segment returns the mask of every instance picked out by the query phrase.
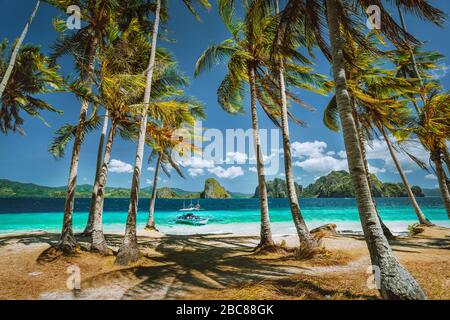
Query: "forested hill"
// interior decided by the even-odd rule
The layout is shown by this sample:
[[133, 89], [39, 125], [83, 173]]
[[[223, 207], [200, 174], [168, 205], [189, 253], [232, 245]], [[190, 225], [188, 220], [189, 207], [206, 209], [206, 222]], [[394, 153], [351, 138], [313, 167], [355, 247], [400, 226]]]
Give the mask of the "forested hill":
[[[51, 187], [36, 185], [36, 184], [16, 182], [4, 179], [0, 179], [0, 198], [64, 198], [66, 195], [66, 187]], [[164, 188], [166, 187], [158, 189], [158, 198], [172, 199], [196, 199], [201, 197], [201, 192], [188, 191], [177, 188]], [[106, 187], [106, 198], [130, 198], [130, 189], [126, 188], [122, 188]], [[89, 185], [81, 185], [77, 187], [76, 194], [77, 198], [90, 198], [93, 186]], [[251, 195], [229, 192], [225, 195], [227, 196], [217, 195], [214, 197], [223, 198], [250, 198]], [[141, 189], [140, 198], [150, 198], [152, 190], [151, 187]]]
[[[354, 192], [352, 187], [349, 173], [345, 171], [335, 171], [318, 179], [312, 184], [305, 188], [296, 184], [297, 193], [302, 197], [311, 198], [354, 197]], [[66, 195], [66, 187], [49, 187], [36, 185], [36, 184], [16, 182], [4, 179], [0, 179], [0, 198], [40, 197], [41, 198], [64, 198]], [[188, 191], [177, 188], [162, 188], [158, 190], [158, 197], [163, 198], [186, 199], [195, 199], [203, 197], [206, 198], [235, 198], [233, 199], [243, 198], [258, 197], [258, 189], [256, 189], [254, 195], [235, 193], [224, 190], [219, 195], [221, 189], [218, 181], [210, 191], [207, 187], [209, 185], [205, 182], [205, 188], [208, 192], [198, 192]], [[372, 182], [374, 189], [374, 193], [376, 197], [407, 197], [406, 191], [401, 183], [383, 183], [374, 175], [372, 175]], [[270, 198], [287, 198], [287, 191], [285, 181], [281, 179], [276, 179], [267, 183], [268, 194]], [[106, 198], [128, 198], [131, 191], [127, 188], [122, 188], [106, 187]], [[432, 189], [422, 189], [418, 186], [413, 186], [412, 189], [415, 195], [419, 197], [428, 196], [439, 196], [439, 191]], [[92, 185], [81, 185], [77, 187], [77, 198], [91, 198]], [[142, 188], [140, 197], [145, 198], [149, 198], [152, 191], [152, 187]]]
[[[302, 197], [331, 198], [349, 198], [354, 197], [354, 191], [352, 186], [350, 174], [345, 171], [335, 171], [318, 179], [312, 184], [302, 190]], [[382, 183], [376, 176], [372, 174], [372, 186], [375, 197], [407, 197], [406, 191], [402, 183]], [[422, 190], [419, 186], [412, 186], [413, 193], [418, 197], [424, 197], [424, 194]]]

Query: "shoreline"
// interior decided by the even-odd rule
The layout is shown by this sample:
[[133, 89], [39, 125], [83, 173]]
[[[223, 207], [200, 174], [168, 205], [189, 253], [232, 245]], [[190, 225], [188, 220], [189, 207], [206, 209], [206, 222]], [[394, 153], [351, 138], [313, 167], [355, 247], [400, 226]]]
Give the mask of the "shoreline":
[[[253, 299], [380, 299], [378, 292], [367, 288], [367, 269], [370, 264], [367, 247], [363, 237], [353, 234], [328, 235], [323, 239], [324, 253], [314, 257], [300, 257], [287, 253], [256, 253], [252, 250], [258, 243], [258, 237], [252, 234], [166, 235], [153, 232], [143, 232], [138, 238], [143, 256], [139, 262], [127, 267], [114, 266], [114, 256], [103, 256], [83, 250], [71, 257], [60, 256], [54, 261], [42, 263], [37, 260], [41, 253], [58, 240], [59, 235], [39, 232], [34, 233], [0, 236], [0, 299], [90, 299], [108, 300], [129, 299]], [[413, 237], [402, 236], [392, 242], [394, 252], [404, 266], [415, 276], [431, 299], [450, 299], [448, 268], [450, 264], [450, 229], [438, 227], [425, 228], [424, 233]], [[75, 265], [81, 269], [81, 291], [75, 292], [66, 289], [67, 267]], [[274, 235], [277, 244], [283, 243], [290, 248], [298, 246], [297, 236], [289, 235]], [[107, 234], [108, 245], [116, 252], [121, 240], [121, 235]], [[80, 243], [84, 248], [88, 245], [89, 239], [81, 238]]]
[[[169, 235], [196, 235], [201, 234], [206, 235], [227, 234], [231, 234], [243, 236], [259, 236], [260, 222], [235, 222], [225, 224], [211, 223], [205, 226], [194, 226], [174, 224], [166, 225], [157, 225], [161, 233]], [[362, 234], [362, 230], [360, 221], [324, 220], [317, 220], [313, 221], [306, 221], [309, 229], [311, 230], [326, 224], [334, 224], [337, 226], [336, 230], [341, 234], [359, 235]], [[296, 235], [295, 227], [291, 221], [284, 221], [280, 222], [271, 222], [272, 232], [274, 236], [291, 236]], [[418, 223], [416, 220], [383, 220], [390, 229], [394, 235], [405, 235], [408, 231], [408, 226]], [[60, 233], [60, 228], [51, 228], [49, 229], [37, 229], [32, 230], [26, 229], [0, 231], [0, 238], [11, 236], [34, 234], [56, 233]], [[104, 232], [107, 234], [120, 235], [124, 235], [124, 226], [121, 224], [104, 224]], [[439, 220], [437, 221], [431, 221], [438, 227], [450, 228], [450, 221]], [[145, 235], [144, 227], [144, 223], [138, 223], [138, 235]], [[81, 228], [73, 227], [76, 234], [83, 232]]]

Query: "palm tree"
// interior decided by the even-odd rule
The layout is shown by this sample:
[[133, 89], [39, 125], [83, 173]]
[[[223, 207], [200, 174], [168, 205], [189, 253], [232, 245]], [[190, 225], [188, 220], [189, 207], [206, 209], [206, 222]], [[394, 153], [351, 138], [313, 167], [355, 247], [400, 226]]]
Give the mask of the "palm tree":
[[262, 249], [273, 247], [274, 243], [272, 237], [269, 214], [267, 191], [264, 166], [259, 136], [259, 130], [257, 108], [258, 94], [258, 76], [264, 79], [265, 75], [257, 74], [265, 49], [266, 55], [270, 47], [270, 40], [267, 36], [267, 30], [269, 22], [267, 17], [259, 16], [263, 21], [247, 15], [244, 23], [233, 21], [233, 11], [223, 3], [219, 3], [222, 18], [232, 37], [218, 45], [214, 45], [207, 49], [197, 61], [195, 72], [196, 76], [220, 61], [224, 58], [228, 58], [228, 72], [218, 90], [218, 100], [223, 109], [232, 114], [243, 113], [242, 102], [243, 98], [244, 82], [249, 83], [251, 102], [251, 116], [253, 135], [253, 141], [257, 164], [258, 183], [261, 218], [261, 236], [258, 248]]
[[97, 154], [96, 168], [94, 184], [92, 192], [89, 213], [88, 217], [88, 221], [84, 230], [82, 234], [85, 236], [90, 236], [92, 233], [94, 225], [95, 205], [96, 194], [97, 194], [100, 182], [100, 173], [102, 166], [102, 160], [104, 151], [104, 147], [106, 136], [108, 131], [109, 117], [109, 112], [106, 108], [103, 121], [102, 129], [99, 142]]
[[[90, 95], [95, 80], [96, 58], [99, 48], [103, 43], [108, 30], [108, 26], [111, 19], [120, 12], [120, 3], [103, 0], [99, 1], [89, 0], [84, 0], [77, 3], [81, 10], [81, 17], [86, 21], [86, 26], [76, 32], [67, 35], [67, 30], [64, 29], [65, 21], [57, 20], [54, 23], [58, 31], [62, 32], [63, 36], [53, 47], [53, 57], [55, 60], [60, 57], [67, 54], [72, 54], [75, 60], [77, 69], [86, 92]], [[83, 98], [81, 103], [80, 114], [72, 150], [66, 201], [64, 211], [63, 226], [60, 240], [57, 247], [67, 254], [73, 253], [77, 247], [77, 242], [73, 233], [72, 220], [79, 159], [81, 146], [86, 123], [87, 114], [91, 100]], [[48, 3], [65, 13], [67, 9], [72, 3], [70, 0], [47, 0]]]
[[[35, 95], [65, 90], [65, 84], [58, 72], [59, 67], [50, 65], [49, 59], [43, 55], [38, 47], [31, 45], [26, 45], [20, 49], [15, 60], [15, 65], [8, 82], [3, 91], [2, 97], [0, 100], [0, 131], [5, 134], [11, 131], [24, 134], [22, 127], [24, 120], [21, 114], [23, 112], [32, 117], [38, 118], [47, 124], [40, 113], [43, 111], [48, 111], [61, 114], [63, 112], [56, 109], [41, 99], [35, 97]], [[3, 72], [7, 67], [6, 57], [9, 53], [7, 41], [3, 41], [0, 45], [0, 72]]]
[[[353, 62], [346, 65], [349, 92], [352, 97], [353, 116], [357, 130], [366, 173], [370, 189], [373, 191], [364, 142], [365, 137], [372, 137], [373, 126], [382, 134], [387, 144], [392, 158], [401, 178], [406, 191], [420, 223], [427, 225], [431, 224], [420, 208], [412, 191], [405, 174], [398, 160], [391, 142], [384, 129], [387, 128], [391, 131], [406, 124], [409, 117], [409, 109], [398, 99], [403, 95], [407, 95], [416, 92], [415, 82], [396, 76], [397, 70], [387, 70], [380, 67], [386, 62], [382, 58], [393, 53], [377, 55], [360, 47], [353, 41], [349, 39], [345, 50], [347, 55]], [[336, 131], [340, 128], [337, 122], [338, 117], [338, 110], [335, 97], [334, 96], [326, 109], [324, 119], [327, 126], [331, 129]], [[393, 237], [380, 218], [385, 235], [388, 239]], [[376, 46], [374, 34], [370, 34], [367, 39], [370, 45]]]
[[[281, 125], [283, 145], [284, 155], [284, 162], [286, 181], [291, 211], [294, 222], [300, 242], [304, 247], [316, 247], [318, 244], [309, 232], [302, 215], [299, 203], [299, 196], [296, 191], [292, 165], [292, 158], [289, 125], [288, 100], [286, 87], [285, 72], [285, 62], [282, 56], [275, 60], [273, 66], [278, 72], [280, 91], [281, 105]], [[287, 47], [287, 43], [294, 43], [294, 49], [295, 51], [295, 41], [291, 40], [286, 42], [288, 35], [284, 32], [279, 30], [279, 34], [283, 34], [283, 39], [275, 36], [274, 52], [281, 51], [286, 51]], [[312, 80], [315, 75], [309, 75], [305, 74], [302, 85], [306, 88], [316, 92], [320, 90], [319, 87], [324, 84], [311, 81], [316, 86], [310, 87], [304, 82], [308, 77]], [[299, 39], [306, 48], [309, 44], [304, 42], [307, 37], [299, 37], [295, 34], [294, 38]], [[275, 11], [277, 15], [280, 13], [279, 0], [275, 0]], [[306, 58], [301, 59], [305, 62], [307, 62]]]
[[154, 215], [157, 196], [157, 189], [159, 178], [159, 172], [161, 168], [167, 176], [171, 177], [169, 167], [173, 168], [180, 177], [185, 178], [178, 162], [174, 156], [182, 156], [185, 150], [195, 150], [195, 146], [184, 141], [185, 140], [174, 139], [174, 134], [178, 129], [189, 130], [191, 131], [196, 119], [205, 119], [204, 106], [194, 99], [187, 97], [182, 97], [176, 100], [166, 102], [171, 104], [176, 103], [178, 111], [183, 111], [183, 104], [188, 108], [183, 112], [179, 112], [177, 117], [170, 122], [161, 122], [161, 129], [167, 132], [172, 139], [168, 140], [153, 136], [149, 138], [147, 144], [153, 147], [153, 151], [149, 158], [149, 162], [156, 158], [156, 162], [152, 186], [152, 192], [150, 200], [149, 215], [145, 229], [149, 231], [157, 231]]
[[[322, 50], [326, 57], [332, 61], [336, 90], [336, 97], [351, 176], [363, 229], [373, 265], [377, 265], [381, 272], [381, 286], [380, 291], [384, 299], [392, 299], [396, 298], [409, 299], [426, 299], [425, 295], [416, 281], [400, 264], [393, 254], [391, 249], [383, 233], [372, 198], [368, 182], [366, 177], [364, 163], [359, 145], [357, 129], [352, 115], [351, 98], [348, 91], [345, 64], [343, 30], [363, 46], [367, 46], [364, 35], [357, 29], [362, 27], [355, 18], [358, 14], [365, 11], [371, 3], [364, 0], [359, 0], [352, 2], [351, 6], [346, 2], [339, 0], [327, 0], [323, 3], [316, 1], [290, 0], [287, 5], [282, 18], [289, 28], [306, 28], [313, 31], [316, 43]], [[380, 29], [395, 45], [405, 47], [408, 41], [417, 42], [414, 38], [399, 27], [385, 9], [382, 2], [378, 0], [377, 4], [384, 19]], [[409, 1], [399, 0], [400, 5], [409, 11], [413, 11], [418, 15], [439, 24], [443, 22], [444, 13], [433, 7], [427, 2], [420, 0]], [[330, 47], [328, 46], [323, 33], [324, 25], [328, 27], [330, 39]]]
[[21, 35], [17, 41], [14, 49], [12, 53], [9, 61], [8, 66], [4, 72], [2, 71], [3, 76], [0, 85], [0, 101], [3, 97], [4, 92], [13, 72], [19, 52], [21, 48], [30, 27], [36, 15], [40, 5], [41, 1], [38, 0], [26, 25]]
[[448, 139], [450, 132], [450, 95], [448, 92], [444, 93], [437, 93], [433, 92], [428, 95], [426, 103], [423, 107], [420, 119], [414, 131], [424, 148], [430, 152], [430, 160], [434, 163], [436, 175], [437, 175], [442, 198], [447, 214], [450, 219], [450, 195], [446, 177], [442, 164], [443, 150], [446, 146], [446, 140]]
[[[140, 253], [138, 247], [136, 232], [136, 216], [138, 208], [140, 185], [140, 178], [144, 153], [145, 138], [148, 116], [148, 109], [151, 97], [153, 72], [155, 67], [156, 53], [159, 32], [162, 4], [161, 0], [156, 0], [156, 5], [155, 18], [153, 27], [151, 53], [149, 63], [146, 72], [147, 77], [145, 94], [144, 95], [144, 107], [141, 115], [139, 135], [137, 145], [134, 173], [133, 174], [129, 208], [124, 238], [116, 259], [116, 264], [123, 265], [127, 265], [128, 263], [137, 261], [140, 257]], [[188, 0], [183, 1], [191, 12], [194, 12], [192, 1]], [[206, 0], [198, 0], [198, 2], [205, 7], [209, 8], [209, 2]]]

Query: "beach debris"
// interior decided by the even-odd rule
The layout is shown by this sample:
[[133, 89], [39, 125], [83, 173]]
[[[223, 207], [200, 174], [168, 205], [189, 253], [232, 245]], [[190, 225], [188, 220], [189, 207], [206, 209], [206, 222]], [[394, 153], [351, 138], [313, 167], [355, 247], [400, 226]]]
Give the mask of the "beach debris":
[[321, 226], [310, 231], [310, 233], [314, 235], [317, 238], [322, 238], [326, 236], [334, 236], [338, 235], [337, 230], [336, 232], [337, 225], [335, 224], [328, 224]]

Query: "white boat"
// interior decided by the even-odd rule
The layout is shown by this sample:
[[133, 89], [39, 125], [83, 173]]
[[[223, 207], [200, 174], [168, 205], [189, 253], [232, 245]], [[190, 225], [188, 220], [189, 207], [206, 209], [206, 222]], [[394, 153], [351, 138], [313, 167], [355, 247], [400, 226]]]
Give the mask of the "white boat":
[[176, 223], [181, 224], [200, 225], [205, 225], [208, 223], [209, 219], [210, 218], [208, 218], [197, 216], [192, 213], [188, 213], [177, 218]]
[[199, 203], [196, 203], [198, 204], [194, 206], [191, 200], [191, 203], [189, 207], [186, 207], [184, 202], [183, 204], [183, 208], [178, 211], [183, 212], [187, 212], [200, 211], [201, 209], [201, 207]]

